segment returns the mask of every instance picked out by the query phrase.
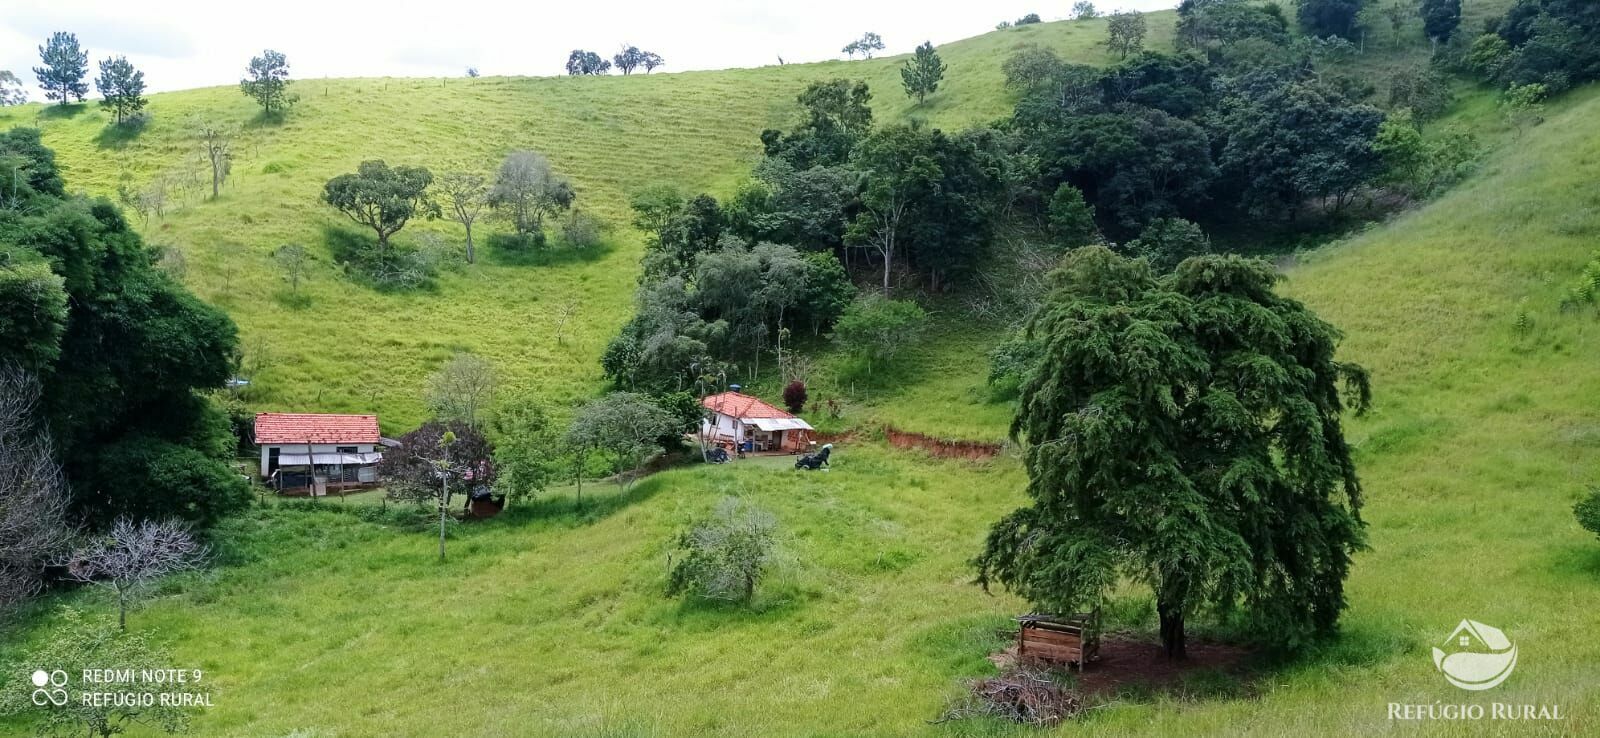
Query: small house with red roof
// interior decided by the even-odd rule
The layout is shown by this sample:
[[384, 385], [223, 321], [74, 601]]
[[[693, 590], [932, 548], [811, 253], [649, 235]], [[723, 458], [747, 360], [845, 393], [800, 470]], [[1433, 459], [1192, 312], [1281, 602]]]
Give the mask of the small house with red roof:
[[253, 435], [260, 450], [260, 469], [262, 478], [281, 492], [321, 495], [329, 488], [339, 489], [377, 485], [378, 481], [376, 466], [382, 459], [377, 415], [357, 415], [290, 413], [257, 413]]
[[811, 426], [796, 416], [755, 397], [739, 393], [736, 385], [734, 390], [704, 397], [701, 404], [710, 412], [702, 427], [705, 437], [714, 444], [731, 447], [742, 446], [751, 451], [801, 451], [812, 440], [814, 432]]

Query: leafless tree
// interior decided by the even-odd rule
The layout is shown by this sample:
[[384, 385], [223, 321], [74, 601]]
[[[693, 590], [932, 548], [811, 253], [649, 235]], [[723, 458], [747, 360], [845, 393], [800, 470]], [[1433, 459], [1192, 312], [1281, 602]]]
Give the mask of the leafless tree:
[[542, 232], [544, 221], [546, 217], [571, 206], [576, 196], [569, 180], [553, 171], [550, 163], [544, 155], [530, 151], [512, 151], [503, 161], [489, 194], [489, 204], [505, 213], [519, 234], [526, 235]]
[[136, 521], [119, 517], [105, 535], [96, 537], [70, 555], [65, 563], [68, 577], [74, 580], [106, 586], [116, 594], [119, 608], [119, 627], [126, 630], [126, 615], [130, 604], [135, 603], [155, 581], [169, 575], [199, 567], [207, 552], [206, 547], [195, 539], [185, 524], [176, 520]]
[[118, 186], [118, 200], [126, 207], [131, 209], [140, 216], [141, 224], [147, 225], [149, 216], [154, 215], [159, 219], [163, 219], [169, 200], [169, 192], [173, 189], [175, 180], [174, 175], [163, 173], [153, 178], [145, 187], [136, 190], [126, 184]]
[[38, 591], [43, 567], [62, 552], [70, 541], [73, 532], [68, 520], [68, 487], [54, 456], [50, 436], [39, 424], [35, 414], [41, 390], [38, 382], [32, 375], [16, 366], [0, 366], [0, 613], [4, 613]]
[[458, 353], [428, 380], [427, 403], [438, 418], [460, 420], [476, 428], [478, 411], [491, 403], [497, 382], [494, 368], [486, 359], [470, 353]]
[[568, 324], [577, 313], [579, 308], [579, 302], [574, 298], [569, 298], [562, 306], [557, 313], [556, 338], [558, 345], [563, 344], [565, 332]]
[[270, 343], [263, 338], [258, 336], [245, 344], [240, 361], [240, 370], [245, 378], [253, 381], [257, 379], [260, 374], [275, 364], [275, 357]]
[[464, 226], [466, 239], [466, 262], [475, 264], [475, 249], [472, 234], [472, 226], [488, 203], [488, 180], [484, 175], [458, 171], [444, 174], [436, 182], [436, 187], [442, 192], [447, 217]]
[[291, 285], [291, 294], [298, 296], [298, 286], [304, 277], [309, 261], [309, 254], [302, 246], [294, 244], [287, 244], [282, 246], [274, 252], [274, 258], [284, 273], [285, 278]]
[[220, 188], [230, 172], [232, 158], [231, 147], [232, 131], [222, 124], [204, 119], [197, 119], [194, 124], [194, 134], [200, 144], [201, 158], [210, 165], [212, 198], [218, 197]]
[[898, 246], [898, 238], [911, 200], [906, 193], [896, 188], [884, 188], [883, 196], [869, 203], [863, 202], [864, 213], [870, 217], [871, 229], [863, 244], [877, 251], [884, 259], [882, 283], [882, 291], [886, 297], [890, 295], [892, 265]]

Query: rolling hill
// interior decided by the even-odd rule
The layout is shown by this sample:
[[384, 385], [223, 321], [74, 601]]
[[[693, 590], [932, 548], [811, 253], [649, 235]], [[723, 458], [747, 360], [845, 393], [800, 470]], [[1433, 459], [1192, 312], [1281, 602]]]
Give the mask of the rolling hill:
[[[176, 246], [185, 256], [185, 282], [199, 295], [227, 309], [240, 325], [245, 351], [261, 366], [249, 399], [263, 409], [378, 412], [387, 431], [397, 434], [423, 420], [420, 394], [425, 377], [457, 350], [477, 352], [495, 362], [507, 386], [531, 384], [552, 401], [568, 404], [599, 389], [599, 352], [628, 314], [642, 240], [629, 226], [628, 193], [661, 181], [692, 191], [730, 192], [760, 154], [760, 130], [793, 125], [795, 97], [810, 81], [843, 77], [868, 80], [878, 121], [921, 120], [957, 129], [1010, 114], [999, 64], [1017, 44], [1038, 43], [1085, 62], [1106, 63], [1103, 21], [1030, 25], [954, 43], [940, 49], [950, 68], [947, 85], [920, 110], [901, 92], [898, 71], [904, 57], [707, 72], [580, 78], [377, 79], [301, 80], [293, 87], [300, 100], [283, 124], [264, 123], [235, 86], [152, 95], [149, 123], [131, 136], [107, 127], [108, 114], [90, 105], [0, 108], [0, 127], [39, 126], [73, 189], [110, 197], [123, 182], [138, 188], [162, 173], [181, 175], [200, 166], [189, 122], [197, 115], [237, 126], [232, 172], [218, 200], [207, 200], [209, 182], [143, 228], [149, 243]], [[383, 293], [357, 285], [341, 273], [329, 248], [331, 228], [357, 228], [319, 200], [324, 181], [366, 160], [492, 172], [505, 152], [538, 149], [575, 183], [581, 207], [615, 226], [606, 246], [586, 254], [556, 250], [530, 264], [489, 251], [478, 265], [445, 275], [433, 292]], [[270, 254], [288, 242], [305, 245], [314, 256], [303, 307], [286, 298], [287, 287]], [[415, 222], [397, 238], [411, 244], [431, 232], [459, 244], [459, 225]], [[1153, 14], [1151, 44], [1169, 46], [1174, 13]], [[577, 313], [558, 342], [558, 312], [572, 299]]]
[[[1013, 457], [957, 464], [859, 442], [844, 447], [832, 473], [801, 475], [762, 463], [674, 470], [653, 476], [625, 494], [607, 488], [578, 511], [569, 489], [452, 534], [450, 563], [434, 564], [427, 535], [364, 521], [333, 499], [316, 508], [272, 504], [226, 523], [218, 570], [174, 582], [132, 621], [173, 642], [178, 659], [214, 675], [218, 702], [196, 725], [204, 734], [277, 735], [495, 734], [500, 735], [1034, 735], [984, 721], [930, 726], [963, 677], [986, 674], [995, 631], [1022, 603], [976, 589], [966, 565], [990, 520], [1020, 501], [1021, 469]], [[1600, 579], [1600, 546], [1572, 522], [1570, 505], [1592, 480], [1600, 377], [1589, 370], [1600, 336], [1593, 311], [1561, 312], [1564, 285], [1586, 263], [1599, 233], [1600, 89], [1575, 94], [1550, 121], [1491, 157], [1477, 177], [1412, 215], [1304, 258], [1287, 272], [1286, 289], [1347, 331], [1342, 355], [1371, 369], [1377, 398], [1373, 412], [1350, 427], [1366, 489], [1371, 550], [1357, 556], [1340, 639], [1299, 659], [1272, 667], [1242, 698], [1200, 682], [1188, 698], [1123, 699], [1061, 729], [1060, 734], [1352, 735], [1419, 727], [1422, 734], [1469, 734], [1460, 724], [1396, 725], [1386, 705], [1477, 702], [1437, 675], [1428, 655], [1464, 617], [1501, 627], [1521, 650], [1515, 674], [1491, 695], [1494, 702], [1562, 705], [1563, 723], [1495, 723], [1498, 735], [1587, 734], [1600, 715], [1590, 614]], [[671, 539], [688, 520], [730, 493], [772, 508], [783, 527], [787, 561], [750, 610], [686, 604], [661, 597]], [[1119, 627], [1142, 627], [1137, 593], [1112, 618]], [[94, 608], [96, 597], [64, 596], [53, 600]]]
[[[1024, 474], [1013, 456], [957, 464], [863, 440], [843, 447], [830, 474], [798, 475], [758, 463], [676, 469], [644, 479], [629, 494], [606, 488], [579, 510], [569, 488], [452, 534], [450, 562], [433, 564], [427, 536], [329, 500], [316, 507], [268, 503], [224, 524], [218, 568], [174, 581], [131, 621], [170, 642], [179, 660], [215, 676], [218, 703], [195, 723], [201, 735], [1038, 735], [985, 720], [932, 725], [962, 678], [989, 673], [995, 633], [1023, 603], [973, 587], [968, 564], [990, 522], [1020, 502]], [[1340, 639], [1292, 661], [1270, 663], [1243, 693], [1200, 681], [1184, 697], [1132, 695], [1060, 728], [1058, 734], [1161, 735], [1591, 734], [1600, 729], [1593, 608], [1600, 582], [1600, 544], [1574, 524], [1570, 506], [1594, 479], [1600, 412], [1600, 324], [1593, 309], [1562, 310], [1562, 299], [1600, 240], [1600, 87], [1589, 86], [1554, 104], [1547, 123], [1503, 140], [1470, 179], [1435, 201], [1339, 243], [1286, 259], [1284, 289], [1347, 333], [1340, 355], [1372, 371], [1375, 408], [1347, 426], [1365, 486], [1371, 549], [1356, 556]], [[188, 283], [238, 318], [249, 344], [265, 341], [276, 358], [262, 375], [264, 406], [332, 410], [377, 407], [393, 428], [416, 420], [421, 377], [458, 347], [492, 356], [508, 376], [570, 401], [598, 385], [593, 358], [626, 314], [640, 240], [622, 228], [604, 252], [537, 265], [485, 263], [445, 277], [437, 292], [395, 296], [354, 287], [331, 273], [321, 234], [338, 217], [315, 202], [321, 181], [367, 157], [442, 166], [459, 156], [485, 165], [509, 147], [539, 147], [576, 180], [584, 203], [620, 224], [629, 188], [658, 179], [725, 192], [756, 153], [756, 131], [788, 121], [793, 95], [808, 79], [867, 75], [883, 120], [905, 119], [890, 60], [597, 80], [367, 80], [301, 84], [302, 105], [283, 127], [247, 126], [234, 180], [219, 202], [191, 203], [146, 228], [152, 241], [176, 243], [189, 255]], [[687, 604], [661, 597], [674, 535], [729, 493], [754, 500], [778, 515], [787, 557], [750, 609]], [[124, 168], [141, 178], [185, 156], [179, 118], [191, 109], [225, 110], [245, 123], [252, 111], [234, 89], [157, 95], [151, 126], [130, 142], [96, 142], [99, 112], [63, 116], [36, 108], [0, 113], [0, 123], [40, 120], [75, 186], [106, 193]], [[883, 417], [962, 438], [1002, 433], [1005, 409], [973, 401], [986, 330], [947, 325], [923, 352], [928, 365], [873, 408]], [[1091, 59], [1093, 32], [1071, 24], [1042, 24], [948, 45], [952, 101], [913, 113], [951, 127], [1000, 115], [1007, 106], [991, 71], [1014, 42], [1034, 39]], [[1515, 674], [1488, 697], [1458, 691], [1436, 673], [1429, 654], [1466, 617], [1502, 628], [1522, 652]], [[1562, 705], [1562, 723], [1396, 723], [1387, 705], [1489, 702]], [[267, 252], [283, 241], [304, 241], [325, 258], [306, 310], [283, 307]], [[556, 344], [548, 306], [569, 294], [583, 294], [582, 328]], [[1148, 630], [1148, 594], [1131, 592], [1110, 615], [1113, 626]], [[104, 608], [101, 596], [66, 592], [41, 604]], [[0, 648], [0, 663], [49, 625], [46, 617]]]

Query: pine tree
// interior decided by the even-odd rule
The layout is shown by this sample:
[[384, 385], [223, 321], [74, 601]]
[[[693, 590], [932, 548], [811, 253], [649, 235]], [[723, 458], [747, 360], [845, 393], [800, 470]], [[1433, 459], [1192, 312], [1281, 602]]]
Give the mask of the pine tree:
[[141, 111], [147, 102], [143, 95], [145, 88], [143, 71], [137, 71], [123, 55], [115, 58], [107, 58], [99, 63], [100, 75], [96, 80], [96, 88], [102, 96], [101, 106], [114, 111], [117, 124], [121, 124]]
[[75, 34], [64, 32], [54, 32], [46, 44], [38, 47], [43, 66], [32, 68], [46, 94], [46, 98], [64, 106], [74, 97], [81, 102], [89, 90], [86, 81], [88, 52], [80, 49]]
[[912, 59], [907, 61], [901, 72], [904, 88], [908, 96], [916, 97], [919, 105], [923, 103], [926, 96], [935, 93], [947, 67], [940, 58], [930, 41], [918, 46]]
[[1361, 413], [1370, 401], [1364, 369], [1333, 360], [1340, 333], [1302, 305], [1272, 292], [1276, 274], [1265, 261], [1211, 254], [1186, 260], [1173, 273], [1158, 278], [1145, 261], [1125, 259], [1099, 245], [1073, 251], [1051, 278], [1054, 291], [1028, 327], [1028, 338], [1042, 345], [1043, 358], [1025, 385], [1011, 433], [1025, 441], [1030, 503], [1003, 518], [992, 528], [977, 564], [980, 583], [1000, 582], [1046, 612], [1068, 613], [1098, 606], [1125, 580], [1143, 583], [1153, 589], [1163, 645], [1172, 659], [1185, 656], [1185, 618], [1202, 610], [1245, 612], [1264, 635], [1292, 648], [1334, 628], [1345, 603], [1342, 589], [1354, 552], [1363, 546], [1360, 487], [1339, 420], [1347, 405]]

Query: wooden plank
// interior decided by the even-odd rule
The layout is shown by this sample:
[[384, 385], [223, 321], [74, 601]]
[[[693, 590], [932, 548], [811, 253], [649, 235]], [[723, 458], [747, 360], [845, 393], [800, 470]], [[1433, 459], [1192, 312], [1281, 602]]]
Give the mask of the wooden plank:
[[1072, 649], [1061, 647], [1036, 647], [1019, 650], [1019, 656], [1057, 662], [1081, 662], [1083, 655], [1081, 649]]
[[1069, 644], [1080, 644], [1084, 639], [1078, 634], [1061, 633], [1035, 630], [1023, 630], [1023, 641]]

